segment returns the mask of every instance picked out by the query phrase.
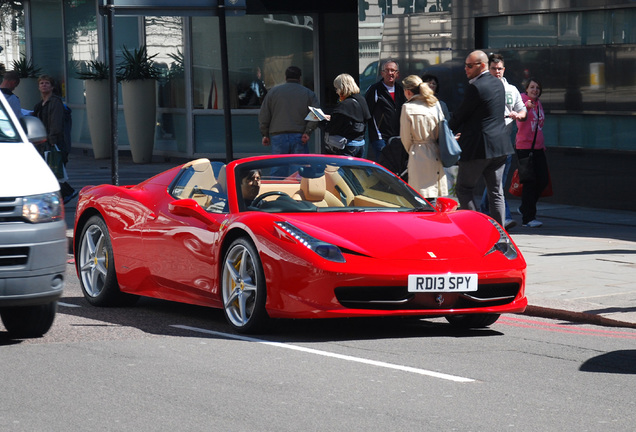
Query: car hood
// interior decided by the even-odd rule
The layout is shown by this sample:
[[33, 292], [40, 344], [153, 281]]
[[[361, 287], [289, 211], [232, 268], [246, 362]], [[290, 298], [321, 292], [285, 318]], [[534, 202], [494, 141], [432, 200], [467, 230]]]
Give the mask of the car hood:
[[381, 259], [456, 259], [482, 257], [499, 239], [501, 235], [485, 215], [468, 211], [449, 213], [411, 213], [379, 212], [357, 213], [320, 213], [293, 215], [283, 219], [314, 237], [338, 246], [345, 251], [349, 251]]

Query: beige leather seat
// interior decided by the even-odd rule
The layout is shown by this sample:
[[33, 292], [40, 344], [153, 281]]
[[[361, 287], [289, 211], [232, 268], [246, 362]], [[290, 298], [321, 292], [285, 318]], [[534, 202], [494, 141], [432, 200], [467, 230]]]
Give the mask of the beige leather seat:
[[326, 188], [326, 180], [325, 176], [315, 178], [308, 178], [302, 177], [300, 185], [300, 189], [292, 198], [310, 202], [319, 207], [343, 207], [343, 204], [331, 193]]
[[191, 168], [194, 172], [180, 194], [180, 198], [191, 198], [196, 200], [200, 205], [204, 207], [208, 204], [209, 198], [206, 194], [199, 192], [201, 190], [209, 190], [217, 182], [210, 162], [207, 158], [196, 159], [185, 164], [183, 168]]
[[214, 191], [220, 193], [227, 194], [226, 166], [224, 164], [220, 169], [218, 174], [217, 176], [216, 183], [212, 189]]
[[220, 169], [217, 176], [217, 183], [210, 189], [214, 193], [211, 197], [208, 203], [207, 210], [213, 212], [219, 213], [228, 211], [227, 190], [226, 170], [226, 166], [224, 164]]

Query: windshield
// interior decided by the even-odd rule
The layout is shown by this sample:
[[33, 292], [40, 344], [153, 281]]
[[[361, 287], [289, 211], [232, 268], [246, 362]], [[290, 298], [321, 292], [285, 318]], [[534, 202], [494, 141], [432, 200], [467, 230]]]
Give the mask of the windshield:
[[304, 212], [394, 211], [411, 211], [415, 210], [433, 211], [433, 207], [394, 175], [380, 166], [361, 160], [319, 156], [312, 157], [301, 156], [264, 159], [241, 164], [236, 167], [236, 188], [240, 211], [263, 211], [273, 213]]
[[20, 141], [19, 135], [14, 125], [6, 111], [3, 105], [0, 102], [0, 141], [5, 142], [16, 142]]

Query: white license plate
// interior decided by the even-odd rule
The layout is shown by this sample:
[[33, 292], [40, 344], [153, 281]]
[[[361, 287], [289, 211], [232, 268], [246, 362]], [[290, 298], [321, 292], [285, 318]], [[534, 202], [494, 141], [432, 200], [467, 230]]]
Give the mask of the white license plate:
[[408, 275], [408, 292], [469, 292], [478, 290], [478, 278], [477, 274], [456, 274], [446, 273], [448, 274], [430, 275]]

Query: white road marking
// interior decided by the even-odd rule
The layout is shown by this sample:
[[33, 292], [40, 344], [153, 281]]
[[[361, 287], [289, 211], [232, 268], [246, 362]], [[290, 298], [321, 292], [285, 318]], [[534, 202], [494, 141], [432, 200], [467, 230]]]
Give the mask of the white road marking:
[[399, 365], [356, 357], [328, 352], [284, 343], [275, 342], [238, 335], [225, 333], [188, 326], [180, 325], [171, 325], [171, 327], [224, 337], [243, 341], [260, 343], [266, 345], [298, 351], [328, 357], [380, 367], [418, 374], [461, 383], [475, 382], [474, 379], [451, 375], [407, 366]]

